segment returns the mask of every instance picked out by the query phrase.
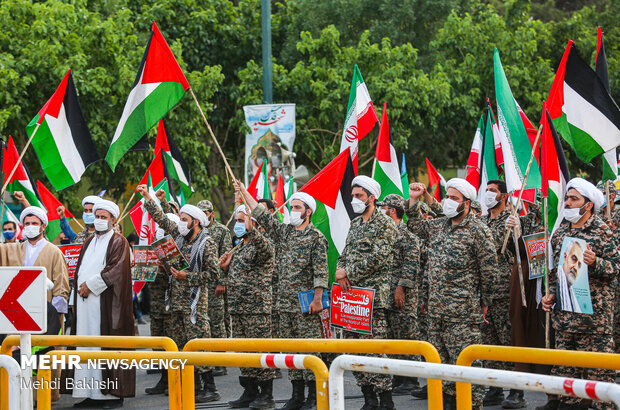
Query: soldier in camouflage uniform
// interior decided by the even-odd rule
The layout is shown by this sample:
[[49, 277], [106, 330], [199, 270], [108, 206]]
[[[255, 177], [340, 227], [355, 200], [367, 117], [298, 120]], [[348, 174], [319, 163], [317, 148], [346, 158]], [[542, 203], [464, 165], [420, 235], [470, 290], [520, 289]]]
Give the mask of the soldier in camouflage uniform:
[[[424, 293], [428, 297], [426, 309], [428, 313], [428, 341], [438, 349], [443, 363], [454, 364], [460, 352], [468, 345], [482, 343], [481, 327], [487, 309], [491, 304], [497, 268], [496, 252], [491, 232], [481, 220], [470, 213], [470, 201], [476, 197], [476, 189], [464, 179], [454, 178], [446, 184], [447, 192], [443, 207], [444, 218], [418, 221], [422, 226], [420, 230], [425, 237], [426, 255], [427, 259], [423, 283]], [[456, 408], [455, 392], [455, 383], [445, 383], [444, 392], [444, 408]], [[419, 183], [411, 185], [409, 201], [413, 204], [425, 191], [425, 185]], [[474, 386], [473, 398], [474, 408], [479, 408], [482, 404], [484, 389], [480, 386]]]
[[[577, 350], [614, 353], [613, 326], [614, 304], [617, 281], [617, 274], [620, 267], [620, 257], [617, 240], [608, 225], [596, 214], [604, 200], [603, 195], [589, 182], [581, 178], [573, 178], [566, 187], [564, 219], [552, 237], [551, 243], [555, 268], [549, 274], [550, 293], [542, 298], [543, 308], [550, 312], [555, 302], [552, 318], [555, 331], [555, 348], [563, 350]], [[561, 302], [557, 299], [558, 281], [558, 266], [563, 267], [561, 249], [566, 237], [583, 239], [588, 245], [583, 254], [583, 261], [588, 267], [588, 275], [593, 314], [583, 314], [559, 309]], [[569, 367], [553, 367], [552, 374], [565, 377], [584, 378], [584, 372], [591, 379], [614, 383], [616, 378], [614, 370], [600, 369], [589, 369]], [[588, 409], [588, 404], [577, 398], [562, 396], [559, 408]], [[610, 409], [616, 406], [596, 401], [590, 406], [597, 409]]]
[[[290, 224], [279, 223], [262, 204], [258, 204], [248, 193], [242, 183], [235, 187], [241, 192], [245, 202], [252, 211], [252, 215], [265, 230], [266, 235], [272, 239], [276, 248], [276, 271], [279, 278], [278, 285], [274, 292], [274, 304], [280, 320], [280, 336], [286, 338], [322, 338], [322, 326], [319, 314], [322, 310], [322, 295], [328, 287], [328, 269], [327, 254], [328, 244], [323, 234], [310, 223], [311, 216], [316, 209], [316, 202], [311, 196], [302, 192], [294, 193], [291, 197]], [[289, 370], [288, 374], [293, 387], [292, 398], [279, 410], [316, 409], [316, 387], [314, 374], [307, 370]], [[309, 314], [302, 314], [298, 294], [310, 290], [314, 290], [314, 297], [309, 307]], [[305, 384], [308, 385], [309, 395], [305, 401]]]
[[[170, 273], [168, 289], [165, 298], [165, 310], [170, 312], [170, 318], [166, 325], [170, 335], [181, 350], [190, 339], [210, 337], [209, 319], [207, 310], [208, 304], [208, 293], [207, 289], [209, 278], [218, 275], [218, 262], [216, 246], [205, 227], [208, 223], [204, 212], [192, 205], [184, 205], [180, 211], [180, 224], [175, 223], [164, 214], [150, 194], [146, 185], [139, 185], [137, 190], [145, 199], [145, 209], [164, 232], [172, 236], [190, 267], [183, 271], [179, 271], [169, 266]], [[219, 400], [220, 396], [215, 385], [211, 367], [197, 366], [195, 370], [195, 400], [199, 403]]]
[[82, 244], [91, 236], [95, 234], [94, 222], [95, 218], [92, 210], [95, 202], [99, 201], [101, 198], [97, 196], [90, 195], [83, 198], [82, 203], [83, 211], [83, 215], [82, 215], [85, 226], [83, 230], [76, 234], [70, 226], [65, 216], [65, 209], [63, 205], [57, 209], [59, 216], [61, 230], [68, 239], [73, 243]]
[[[274, 267], [274, 248], [272, 243], [256, 229], [245, 205], [240, 205], [235, 211], [235, 235], [242, 240], [237, 247], [220, 258], [220, 265], [222, 269], [228, 272], [226, 285], [228, 297], [229, 309], [232, 321], [233, 338], [271, 338], [272, 291], [271, 278]], [[241, 368], [240, 384], [245, 390], [238, 400], [229, 402], [229, 406], [233, 408], [241, 408], [248, 407], [260, 409], [275, 408], [275, 402], [272, 395], [274, 373], [273, 369], [251, 368]], [[236, 180], [235, 185], [240, 184]]]
[[[353, 339], [388, 339], [387, 310], [390, 306], [390, 284], [394, 245], [398, 235], [397, 227], [392, 220], [380, 212], [376, 205], [376, 198], [380, 198], [381, 188], [377, 182], [366, 176], [356, 176], [352, 182], [352, 192], [353, 200], [351, 204], [354, 212], [361, 215], [352, 220], [344, 249], [338, 260], [335, 277], [341, 287], [346, 291], [352, 286], [375, 289], [372, 323], [373, 334], [369, 335], [345, 331], [345, 337]], [[389, 375], [354, 372], [358, 385], [361, 386], [365, 401], [364, 409], [378, 408], [385, 409], [393, 409], [392, 392], [392, 384]]]
[[[386, 196], [382, 202], [377, 204], [382, 212], [393, 220], [397, 226], [398, 234], [394, 247], [390, 284], [390, 305], [388, 311], [389, 339], [418, 340], [417, 328], [418, 290], [422, 277], [420, 262], [421, 243], [420, 239], [410, 232], [407, 227], [402, 221], [405, 209], [404, 199], [400, 195], [392, 194]], [[413, 389], [418, 387], [417, 378], [398, 376], [393, 376], [394, 394], [410, 394]], [[394, 355], [393, 358], [405, 360], [414, 360], [414, 355]]]

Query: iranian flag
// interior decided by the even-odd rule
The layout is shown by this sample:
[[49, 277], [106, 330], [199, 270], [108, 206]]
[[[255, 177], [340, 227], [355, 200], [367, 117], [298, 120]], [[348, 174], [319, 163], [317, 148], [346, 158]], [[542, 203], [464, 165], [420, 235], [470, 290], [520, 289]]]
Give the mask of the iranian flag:
[[[520, 191], [532, 152], [532, 146], [517, 104], [513, 96], [500, 60], [499, 51], [495, 48], [494, 57], [494, 71], [498, 122], [503, 158], [503, 166], [508, 192]], [[541, 180], [538, 164], [533, 160], [524, 188], [540, 188]]]
[[403, 152], [402, 156], [401, 171], [401, 184], [403, 192], [403, 198], [406, 200], [410, 199], [409, 194], [409, 182], [405, 159], [405, 155]]
[[159, 152], [160, 147], [164, 155], [167, 166], [168, 173], [171, 178], [178, 182], [186, 198], [192, 195], [194, 191], [191, 185], [191, 180], [189, 167], [182, 155], [173, 138], [168, 134], [164, 120], [162, 119], [159, 121], [157, 135], [154, 150], [155, 153]]
[[350, 221], [355, 217], [351, 205], [352, 198], [351, 191], [351, 183], [355, 176], [349, 148], [344, 150], [299, 190], [313, 196], [317, 203], [317, 207], [312, 216], [311, 220], [315, 227], [323, 233], [329, 243], [328, 254], [329, 276], [330, 283], [334, 281], [334, 274], [336, 269], [337, 261], [345, 246], [347, 237], [350, 227]]
[[444, 178], [436, 169], [427, 158], [425, 158], [428, 176], [429, 182], [429, 187], [433, 188], [433, 196], [436, 200], [440, 202], [445, 196], [446, 192], [446, 181]]
[[384, 104], [376, 149], [372, 178], [380, 184], [381, 188], [381, 195], [378, 200], [383, 200], [388, 194], [397, 194], [403, 197], [403, 192], [401, 176], [395, 149], [393, 145], [389, 129], [389, 125], [388, 121], [386, 103]]
[[544, 103], [542, 121], [543, 129], [541, 137], [541, 165], [542, 187], [542, 195], [547, 198], [548, 206], [548, 226], [553, 229], [558, 221], [563, 205], [566, 184], [570, 179], [567, 163], [560, 140], [554, 127], [546, 103]]
[[268, 165], [264, 159], [259, 168], [247, 188], [248, 193], [256, 200], [263, 199], [272, 197], [271, 196], [268, 180]]
[[[595, 71], [608, 93], [610, 93], [609, 83], [608, 68], [604, 46], [602, 29], [598, 26], [598, 36], [595, 66]], [[602, 180], [605, 181], [609, 180], [614, 181], [618, 180], [617, 149], [613, 148], [603, 154], [603, 167]]]
[[482, 148], [482, 136], [484, 129], [484, 115], [481, 115], [474, 137], [474, 138], [466, 166], [466, 180], [471, 183], [477, 190], [480, 184], [480, 155]]
[[496, 180], [500, 178], [496, 155], [497, 152], [494, 145], [494, 135], [496, 132], [496, 125], [493, 120], [494, 119], [490, 105], [488, 105], [486, 116], [486, 120], [483, 127], [482, 134], [480, 164], [480, 176], [479, 185], [477, 186], [478, 192], [478, 201], [481, 205], [482, 209], [482, 215], [486, 215], [488, 211], [486, 207], [484, 197], [489, 180]]
[[152, 22], [152, 31], [133, 86], [126, 103], [108, 152], [105, 159], [113, 170], [125, 153], [129, 150], [165, 115], [180, 101], [190, 86], [173, 54], [156, 24]]
[[[47, 237], [52, 239], [56, 238], [61, 233], [60, 222], [60, 218], [57, 210], [59, 206], [64, 206], [47, 188], [44, 184], [37, 180], [36, 182], [37, 188], [44, 206], [47, 209], [48, 223], [46, 230]], [[73, 214], [65, 206], [65, 217], [69, 220], [74, 218]]]
[[19, 154], [16, 148], [13, 138], [9, 136], [7, 145], [4, 149], [3, 163], [2, 164], [3, 179], [6, 180], [14, 169], [15, 168], [15, 171], [8, 182], [6, 190], [12, 193], [19, 191], [23, 192], [25, 197], [32, 206], [42, 206], [32, 180], [23, 162], [19, 160]]
[[620, 143], [620, 110], [596, 72], [579, 56], [572, 40], [569, 40], [552, 85], [547, 103], [548, 110], [556, 129], [573, 149], [579, 158], [585, 162], [590, 162], [594, 157], [616, 148]]
[[[129, 215], [136, 231], [139, 237], [139, 245], [147, 245], [152, 244], [156, 229], [154, 221], [144, 207], [145, 200], [143, 198], [133, 206], [129, 212]], [[166, 194], [166, 198], [169, 202], [171, 199], [170, 192], [168, 189], [168, 181], [165, 179], [160, 182], [157, 186], [153, 187], [152, 180], [149, 175], [147, 185], [149, 193], [155, 202], [160, 206], [160, 203], [155, 194], [159, 189], [163, 189]]]
[[282, 222], [288, 223], [289, 219], [289, 211], [287, 207], [283, 207], [283, 205], [286, 201], [286, 197], [284, 189], [284, 182], [282, 174], [278, 174], [278, 180], [276, 190], [274, 196], [274, 200], [276, 205], [276, 209], [279, 209], [277, 216], [278, 220]]
[[39, 112], [26, 127], [27, 135], [32, 138], [32, 144], [40, 161], [42, 167], [49, 180], [56, 190], [65, 188], [78, 182], [88, 166], [100, 159], [95, 145], [83, 115], [71, 72], [69, 69], [55, 92]]
[[343, 134], [341, 142], [340, 153], [349, 147], [355, 174], [357, 176], [358, 164], [358, 141], [362, 140], [374, 127], [379, 120], [365, 83], [358, 67], [356, 63], [354, 68]]

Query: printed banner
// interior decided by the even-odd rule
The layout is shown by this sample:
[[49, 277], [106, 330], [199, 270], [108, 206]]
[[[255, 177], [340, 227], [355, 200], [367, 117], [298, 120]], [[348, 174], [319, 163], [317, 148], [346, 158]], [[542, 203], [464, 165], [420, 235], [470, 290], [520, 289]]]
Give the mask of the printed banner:
[[170, 235], [166, 235], [161, 239], [152, 243], [150, 246], [161, 262], [165, 266], [174, 268], [180, 271], [189, 268], [189, 264], [181, 253], [175, 242]]
[[323, 338], [326, 339], [334, 339], [334, 337], [331, 326], [330, 319], [330, 310], [328, 309], [323, 309], [321, 313], [321, 319], [323, 334]]
[[544, 277], [545, 271], [545, 237], [544, 232], [523, 236], [523, 238], [527, 252], [529, 268], [529, 278], [530, 280]]
[[151, 246], [136, 245], [133, 247], [134, 259], [134, 264], [132, 267], [132, 281], [143, 281], [150, 282], [154, 281], [159, 268], [158, 264], [159, 258]]
[[375, 290], [356, 287], [352, 287], [351, 292], [344, 292], [338, 283], [333, 283], [331, 295], [332, 299], [331, 308], [331, 326], [343, 329], [347, 331], [368, 334], [372, 334], [372, 323], [374, 299]]
[[68, 270], [69, 278], [72, 279], [74, 278], [78, 260], [83, 244], [69, 244], [67, 245], [59, 245], [58, 247], [64, 255]]
[[260, 165], [260, 161], [256, 159], [265, 157], [266, 151], [271, 149], [271, 147], [280, 143], [283, 148], [292, 152], [295, 139], [295, 104], [266, 104], [264, 105], [252, 105], [243, 107], [246, 121], [251, 130], [250, 134], [246, 134], [245, 159], [245, 182], [246, 186]]
[[562, 244], [559, 264], [557, 268], [557, 291], [555, 308], [561, 310], [578, 313], [591, 314], [593, 313], [588, 274], [588, 268], [584, 261], [584, 253], [587, 248], [586, 242], [582, 239], [569, 237], [565, 237]]

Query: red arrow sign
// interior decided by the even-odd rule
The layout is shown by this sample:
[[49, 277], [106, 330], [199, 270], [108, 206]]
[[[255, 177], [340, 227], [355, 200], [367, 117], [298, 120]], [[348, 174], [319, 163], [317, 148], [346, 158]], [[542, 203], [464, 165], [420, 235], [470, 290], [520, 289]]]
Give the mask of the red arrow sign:
[[21, 305], [17, 300], [39, 275], [42, 271], [38, 270], [29, 270], [25, 269], [20, 271], [12, 280], [4, 293], [0, 299], [0, 312], [2, 312], [18, 331], [40, 331], [41, 329], [37, 324]]

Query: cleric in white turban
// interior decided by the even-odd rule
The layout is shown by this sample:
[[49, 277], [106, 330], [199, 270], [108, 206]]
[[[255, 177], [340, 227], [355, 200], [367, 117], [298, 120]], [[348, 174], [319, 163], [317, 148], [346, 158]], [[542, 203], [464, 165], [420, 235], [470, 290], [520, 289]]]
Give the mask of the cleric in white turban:
[[593, 203], [595, 212], [599, 210], [603, 204], [605, 200], [605, 198], [601, 191], [597, 189], [595, 185], [586, 180], [582, 178], [576, 177], [569, 181], [566, 187], [566, 193], [571, 189], [578, 190], [579, 194], [586, 198]]
[[291, 202], [295, 200], [299, 200], [308, 206], [308, 208], [313, 211], [312, 212], [313, 214], [316, 210], [316, 202], [314, 198], [308, 194], [304, 192], [298, 191], [291, 195], [290, 200]]
[[470, 183], [466, 180], [461, 178], [451, 178], [446, 184], [446, 190], [449, 188], [453, 188], [460, 192], [466, 199], [471, 200], [476, 200], [476, 195], [477, 195], [475, 187]]
[[[74, 318], [71, 328], [72, 334], [83, 336], [134, 336], [134, 322], [132, 296], [132, 283], [130, 263], [130, 247], [126, 239], [113, 229], [120, 212], [118, 206], [111, 201], [100, 199], [93, 205], [95, 234], [85, 240], [78, 260], [74, 281], [76, 290], [73, 292]], [[80, 369], [75, 369], [73, 397], [84, 398], [79, 407], [112, 407], [121, 405], [124, 397], [133, 397], [135, 393], [135, 370], [107, 369], [93, 369], [84, 367]], [[112, 383], [96, 383], [110, 379]]]
[[375, 196], [375, 199], [378, 200], [381, 194], [381, 188], [379, 183], [373, 179], [367, 176], [359, 175], [352, 180], [352, 187], [358, 186], [368, 191], [369, 195]]
[[201, 209], [196, 206], [189, 204], [187, 204], [180, 208], [179, 214], [181, 215], [184, 213], [188, 215], [192, 218], [199, 221], [200, 227], [206, 227], [208, 224], [208, 220], [205, 214]]

